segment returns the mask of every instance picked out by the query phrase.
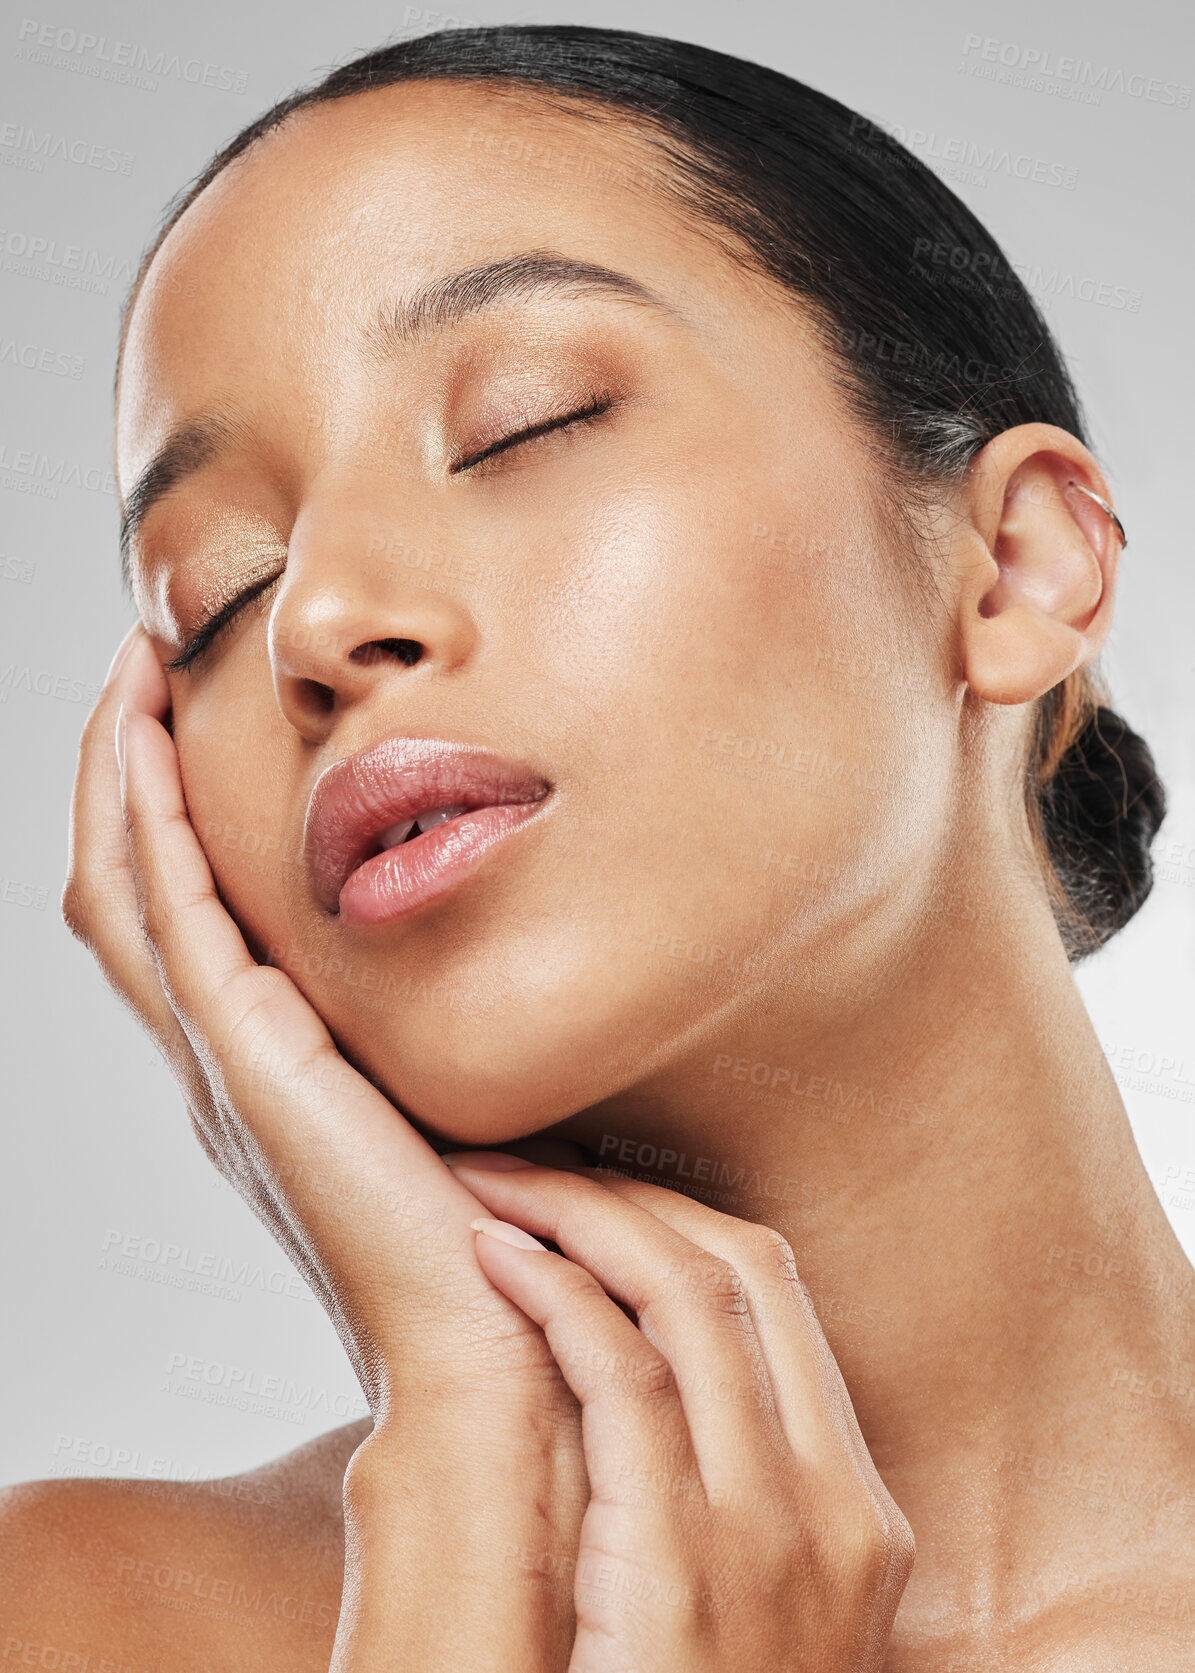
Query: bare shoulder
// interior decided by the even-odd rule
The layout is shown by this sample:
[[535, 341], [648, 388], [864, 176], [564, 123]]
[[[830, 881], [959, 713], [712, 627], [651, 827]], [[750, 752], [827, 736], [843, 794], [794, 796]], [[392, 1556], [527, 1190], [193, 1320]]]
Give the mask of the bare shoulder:
[[342, 1478], [349, 1458], [369, 1429], [368, 1421], [334, 1431], [252, 1472], [208, 1482], [73, 1479], [28, 1483], [0, 1492], [0, 1659], [7, 1663], [104, 1673], [144, 1673], [167, 1664], [174, 1673], [216, 1673], [216, 1669], [327, 1669], [336, 1628], [343, 1570]]

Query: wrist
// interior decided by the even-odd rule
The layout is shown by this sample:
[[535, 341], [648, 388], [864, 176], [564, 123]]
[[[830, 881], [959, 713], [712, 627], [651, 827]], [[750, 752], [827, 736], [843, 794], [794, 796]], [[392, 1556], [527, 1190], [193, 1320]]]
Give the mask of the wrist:
[[541, 1507], [552, 1506], [566, 1524], [579, 1518], [589, 1497], [582, 1452], [579, 1409], [551, 1414], [529, 1408], [513, 1412], [504, 1405], [499, 1413], [474, 1401], [403, 1411], [375, 1421], [374, 1427], [353, 1452], [345, 1471], [343, 1492], [346, 1521], [369, 1530], [372, 1537], [409, 1539], [412, 1522], [429, 1513], [439, 1521], [460, 1514], [469, 1520], [469, 1528], [537, 1526], [544, 1537], [552, 1524]]
[[377, 1425], [351, 1456], [344, 1478], [346, 1550], [344, 1608], [334, 1673], [374, 1666], [373, 1655], [399, 1653], [402, 1667], [457, 1670], [461, 1673], [504, 1673], [512, 1667], [550, 1673], [566, 1668], [575, 1629], [573, 1591], [580, 1525], [589, 1494], [578, 1434], [557, 1423], [549, 1431], [530, 1414], [485, 1416], [475, 1406], [471, 1411], [419, 1410]]

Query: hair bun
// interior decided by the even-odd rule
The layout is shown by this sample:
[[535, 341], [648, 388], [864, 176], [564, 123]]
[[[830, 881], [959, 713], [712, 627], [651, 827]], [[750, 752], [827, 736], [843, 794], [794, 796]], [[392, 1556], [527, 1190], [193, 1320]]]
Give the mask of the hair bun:
[[1096, 950], [1129, 921], [1148, 897], [1154, 880], [1150, 848], [1166, 812], [1166, 796], [1148, 745], [1113, 709], [1099, 705], [1062, 755], [1055, 771], [1040, 789], [1042, 825], [1051, 860], [1072, 908], [1061, 928], [1071, 962]]

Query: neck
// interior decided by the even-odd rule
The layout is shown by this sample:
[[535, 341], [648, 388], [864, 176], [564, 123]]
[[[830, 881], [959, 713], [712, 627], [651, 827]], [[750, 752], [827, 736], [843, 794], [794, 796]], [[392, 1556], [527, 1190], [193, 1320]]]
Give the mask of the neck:
[[[874, 919], [810, 956], [798, 1004], [768, 1008], [753, 991], [750, 1012], [716, 1007], [716, 1022], [649, 1084], [584, 1112], [562, 1130], [616, 1165], [683, 1189], [733, 1215], [770, 1224], [789, 1238], [877, 1466], [916, 1528], [916, 1503], [977, 1483], [1024, 1456], [1103, 1458], [1123, 1447], [1142, 1469], [1143, 1425], [1121, 1416], [1131, 1377], [1163, 1375], [1192, 1357], [1189, 1313], [1180, 1305], [1192, 1276], [1141, 1163], [1121, 1100], [1045, 904], [990, 889], [983, 913], [937, 921], [929, 931], [878, 938]], [[858, 973], [884, 970], [879, 988]]]

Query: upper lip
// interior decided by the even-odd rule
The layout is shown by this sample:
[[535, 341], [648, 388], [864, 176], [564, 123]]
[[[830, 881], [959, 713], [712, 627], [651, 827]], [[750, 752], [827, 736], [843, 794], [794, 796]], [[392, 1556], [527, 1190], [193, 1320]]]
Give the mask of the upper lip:
[[385, 829], [427, 811], [459, 805], [471, 810], [487, 806], [521, 804], [542, 800], [552, 788], [542, 776], [521, 764], [506, 761], [477, 746], [426, 738], [396, 737], [385, 740], [324, 770], [312, 790], [305, 822], [304, 848], [317, 899], [327, 910], [336, 911], [342, 886], [355, 868], [379, 850], [379, 836]]

